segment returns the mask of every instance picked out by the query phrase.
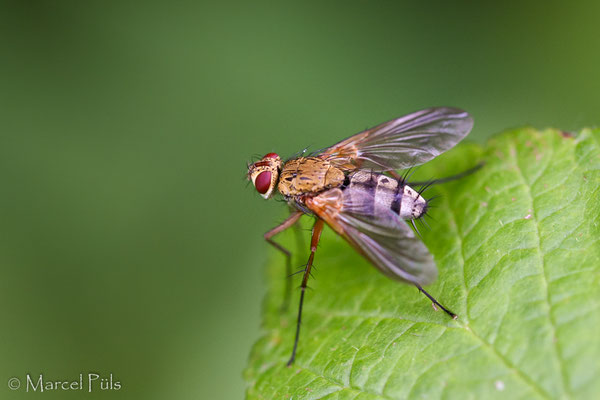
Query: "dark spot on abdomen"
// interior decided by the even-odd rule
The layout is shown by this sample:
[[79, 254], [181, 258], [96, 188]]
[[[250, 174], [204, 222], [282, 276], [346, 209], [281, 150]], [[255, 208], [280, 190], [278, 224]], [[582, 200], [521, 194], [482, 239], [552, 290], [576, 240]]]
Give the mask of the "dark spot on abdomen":
[[342, 187], [342, 189], [344, 189], [350, 185], [350, 177], [347, 175], [346, 175], [343, 182]]
[[394, 198], [390, 207], [393, 212], [399, 215], [400, 213], [401, 204], [404, 190], [404, 184], [399, 180], [394, 194]]

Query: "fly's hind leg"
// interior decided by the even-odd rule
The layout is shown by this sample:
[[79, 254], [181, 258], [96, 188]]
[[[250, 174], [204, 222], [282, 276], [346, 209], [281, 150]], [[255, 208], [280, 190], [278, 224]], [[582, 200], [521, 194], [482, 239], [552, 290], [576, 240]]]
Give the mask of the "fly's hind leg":
[[[283, 253], [286, 258], [286, 276], [288, 277], [292, 274], [291, 259], [291, 252], [287, 249], [276, 242], [272, 239], [272, 237], [294, 225], [300, 218], [304, 214], [300, 211], [295, 211], [284, 221], [279, 225], [270, 230], [266, 233], [264, 235], [265, 240], [279, 251]], [[288, 309], [291, 293], [291, 279], [286, 279], [284, 298], [281, 308], [283, 312]]]
[[320, 219], [317, 219], [313, 227], [310, 250], [310, 254], [304, 273], [302, 283], [300, 287], [301, 291], [297, 321], [295, 339], [292, 354], [287, 364], [288, 367], [294, 362], [296, 354], [299, 337], [304, 296], [306, 291], [308, 279], [313, 265], [314, 255], [316, 251], [324, 225], [324, 221]]
[[460, 173], [450, 176], [443, 178], [427, 181], [418, 181], [410, 182], [411, 185], [415, 186], [432, 185], [441, 184], [457, 180], [472, 174], [476, 172], [484, 166], [485, 162], [480, 162], [475, 166]]
[[414, 283], [418, 290], [428, 297], [433, 303], [435, 309], [435, 305], [439, 307], [445, 312], [453, 319], [455, 320], [459, 317], [458, 316], [438, 302], [436, 299], [427, 292], [419, 285], [415, 283]]

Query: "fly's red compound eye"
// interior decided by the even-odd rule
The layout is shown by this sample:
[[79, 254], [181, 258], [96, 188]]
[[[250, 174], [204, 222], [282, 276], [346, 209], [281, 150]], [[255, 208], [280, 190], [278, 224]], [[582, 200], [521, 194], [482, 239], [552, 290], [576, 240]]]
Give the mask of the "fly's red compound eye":
[[278, 154], [274, 153], [270, 153], [266, 154], [263, 158], [263, 159], [266, 158], [275, 158], [273, 159], [279, 158]]
[[262, 171], [256, 178], [254, 182], [255, 187], [256, 189], [259, 193], [264, 194], [268, 191], [271, 185], [271, 179], [272, 175], [270, 171]]

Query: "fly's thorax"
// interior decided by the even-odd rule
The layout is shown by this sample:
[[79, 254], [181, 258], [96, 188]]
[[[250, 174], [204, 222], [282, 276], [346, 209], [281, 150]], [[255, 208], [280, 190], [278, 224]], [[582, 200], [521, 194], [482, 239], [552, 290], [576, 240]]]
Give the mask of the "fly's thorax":
[[284, 196], [296, 196], [310, 194], [316, 194], [328, 189], [341, 186], [345, 178], [343, 171], [335, 167], [329, 162], [317, 157], [302, 157], [285, 162], [279, 178], [278, 189]]
[[362, 170], [349, 175], [349, 184], [344, 187], [344, 206], [350, 210], [355, 207], [364, 213], [367, 210], [374, 215], [385, 215], [391, 211], [404, 220], [417, 219], [423, 216], [427, 210], [427, 200], [416, 191], [401, 180], [397, 180], [389, 176]]

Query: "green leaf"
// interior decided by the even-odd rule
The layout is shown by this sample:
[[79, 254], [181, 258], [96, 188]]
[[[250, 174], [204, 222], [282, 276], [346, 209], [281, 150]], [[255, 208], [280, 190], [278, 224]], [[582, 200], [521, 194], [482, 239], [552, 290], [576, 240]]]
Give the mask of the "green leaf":
[[[324, 233], [315, 260], [315, 278], [309, 284], [313, 290], [307, 291], [297, 360], [291, 367], [285, 367], [292, 349], [299, 291], [294, 290], [291, 306], [286, 312], [280, 312], [285, 282], [284, 258], [274, 251], [268, 269], [269, 291], [264, 304], [264, 333], [253, 348], [246, 374], [248, 399], [301, 399], [504, 398], [599, 398], [600, 394], [600, 192], [600, 130], [584, 130], [575, 136], [554, 130], [519, 129], [498, 135], [483, 146], [464, 144], [419, 169], [420, 176], [441, 177], [460, 172], [485, 159], [486, 165], [476, 173], [459, 181], [438, 185], [428, 191], [427, 195], [441, 194], [433, 203], [429, 230], [421, 228], [425, 242], [435, 258], [440, 273], [437, 281], [426, 289], [460, 317], [455, 321], [431, 307], [429, 301], [412, 286], [400, 284], [383, 276], [329, 229]], [[294, 250], [294, 234], [285, 232], [276, 240]], [[302, 249], [295, 266], [306, 261], [307, 251]], [[299, 285], [300, 275], [295, 276], [294, 285]]]

